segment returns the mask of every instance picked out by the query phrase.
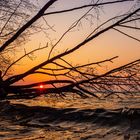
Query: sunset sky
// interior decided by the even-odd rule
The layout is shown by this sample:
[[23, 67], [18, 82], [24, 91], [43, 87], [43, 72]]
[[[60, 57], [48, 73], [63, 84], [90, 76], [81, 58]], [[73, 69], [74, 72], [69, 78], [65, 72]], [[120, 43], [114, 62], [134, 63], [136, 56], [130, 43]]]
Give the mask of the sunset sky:
[[[108, 69], [119, 66], [139, 58], [140, 56], [140, 46], [139, 42], [125, 36], [121, 34], [114, 30], [110, 30], [105, 33], [101, 35], [82, 47], [80, 49], [66, 57], [65, 57], [70, 63], [75, 64], [83, 64], [89, 62], [94, 62], [103, 60], [115, 56], [120, 56], [115, 61], [114, 59], [114, 64], [108, 63]], [[131, 2], [109, 5], [102, 7], [98, 10], [92, 10], [90, 14], [92, 14], [92, 19], [90, 15], [87, 18], [83, 19], [81, 23], [64, 37], [63, 39], [56, 47], [53, 51], [52, 56], [53, 56], [66, 50], [73, 47], [78, 44], [83, 40], [98, 26], [107, 20], [114, 16], [122, 14], [130, 10], [134, 4], [135, 0]], [[41, 32], [37, 33], [30, 37], [30, 41], [23, 45], [26, 50], [31, 50], [40, 46], [44, 47], [43, 46], [48, 43], [50, 47], [50, 40], [51, 40], [54, 45], [57, 41], [73, 22], [82, 16], [89, 8], [67, 13], [52, 15], [44, 17], [50, 26], [51, 25], [53, 28], [53, 30], [50, 29], [45, 32]], [[36, 59], [32, 61], [28, 59], [24, 60], [21, 64], [15, 67], [15, 71], [18, 73], [22, 73], [29, 69], [33, 66], [47, 59], [50, 48], [49, 46], [48, 48], [42, 51], [35, 53]], [[74, 1], [66, 0], [59, 0], [52, 5], [50, 9], [45, 12], [60, 10], [90, 3], [92, 0], [72, 0]], [[127, 33], [138, 38], [139, 40], [140, 32], [130, 29], [125, 30], [120, 27], [117, 29], [121, 29]], [[29, 83], [30, 82], [45, 80], [47, 76], [38, 76], [39, 78], [35, 76], [27, 78]], [[46, 27], [45, 21], [41, 19], [36, 23], [41, 25], [42, 27]], [[38, 1], [41, 8], [46, 1], [47, 0], [41, 0], [43, 1]], [[22, 54], [21, 50], [16, 56], [17, 58]], [[112, 23], [111, 21], [108, 25]], [[106, 0], [102, 1], [105, 2]], [[96, 19], [99, 18], [99, 20]]]

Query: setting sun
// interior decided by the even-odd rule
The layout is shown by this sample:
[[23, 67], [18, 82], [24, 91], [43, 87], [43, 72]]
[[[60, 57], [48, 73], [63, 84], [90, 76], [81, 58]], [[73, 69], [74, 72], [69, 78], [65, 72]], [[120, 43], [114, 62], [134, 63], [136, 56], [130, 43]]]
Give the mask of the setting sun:
[[130, 140], [140, 140], [140, 47], [140, 0], [0, 0], [0, 140], [14, 140], [18, 139], [25, 140], [46, 140], [66, 140], [79, 139], [103, 140], [107, 139]]
[[45, 88], [43, 87], [45, 86], [41, 84], [39, 87], [41, 89]]

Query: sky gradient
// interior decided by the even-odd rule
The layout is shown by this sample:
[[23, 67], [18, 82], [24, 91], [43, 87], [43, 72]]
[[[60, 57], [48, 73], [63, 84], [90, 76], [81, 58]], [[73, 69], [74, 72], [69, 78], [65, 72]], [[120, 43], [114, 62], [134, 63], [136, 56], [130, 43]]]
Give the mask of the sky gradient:
[[[93, 40], [85, 45], [75, 52], [65, 57], [69, 63], [74, 64], [83, 64], [89, 62], [94, 62], [99, 61], [116, 56], [120, 56], [114, 61], [113, 65], [112, 63], [107, 63], [105, 68], [103, 65], [103, 69], [108, 69], [119, 66], [139, 58], [140, 56], [140, 43], [111, 29]], [[53, 51], [52, 56], [54, 56], [68, 49], [73, 47], [78, 44], [83, 40], [98, 26], [110, 18], [128, 11], [132, 8], [134, 2], [126, 2], [128, 3], [115, 4], [106, 6], [99, 9], [95, 9], [91, 11], [92, 16], [90, 15], [83, 19], [77, 27], [67, 34], [63, 39], [56, 47]], [[43, 46], [48, 43], [50, 47], [52, 42], [54, 45], [57, 41], [73, 22], [82, 16], [89, 8], [85, 8], [87, 9], [61, 14], [48, 16], [44, 17], [48, 24], [52, 26], [53, 30], [49, 29], [44, 32], [40, 32], [30, 37], [30, 41], [23, 45], [26, 50], [31, 50], [39, 46]], [[50, 49], [49, 47], [42, 51], [35, 53], [36, 59], [32, 61], [28, 59], [24, 60], [21, 64], [15, 67], [15, 71], [18, 73], [22, 73], [41, 62], [47, 59]], [[76, 0], [72, 1], [66, 0], [58, 0], [50, 9], [49, 11], [54, 11], [73, 7], [86, 4], [92, 1], [91, 0], [87, 0], [85, 4], [85, 0]], [[27, 77], [29, 83], [32, 82], [44, 80], [49, 77], [45, 76], [36, 75], [38, 76], [31, 76]], [[139, 38], [140, 32], [130, 29], [125, 30], [122, 28], [125, 32], [135, 36], [135, 37]], [[41, 19], [36, 23], [41, 25], [43, 28], [47, 27], [44, 20]], [[47, 1], [39, 1], [40, 7]], [[18, 58], [23, 52], [19, 52], [16, 57]], [[110, 24], [113, 22], [109, 23]], [[51, 39], [51, 44], [50, 42]]]

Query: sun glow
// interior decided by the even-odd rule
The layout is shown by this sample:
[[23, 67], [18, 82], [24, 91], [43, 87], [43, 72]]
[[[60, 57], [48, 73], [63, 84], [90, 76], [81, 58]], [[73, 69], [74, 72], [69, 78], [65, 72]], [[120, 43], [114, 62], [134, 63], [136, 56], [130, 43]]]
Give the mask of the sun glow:
[[44, 85], [40, 84], [42, 85], [39, 85], [39, 88], [42, 89], [44, 88]]

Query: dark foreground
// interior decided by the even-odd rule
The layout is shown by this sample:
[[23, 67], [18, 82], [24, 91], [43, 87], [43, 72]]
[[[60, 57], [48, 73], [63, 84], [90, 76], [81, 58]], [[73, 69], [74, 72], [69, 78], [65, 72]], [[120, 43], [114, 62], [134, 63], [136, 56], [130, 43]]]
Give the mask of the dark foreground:
[[115, 109], [106, 109], [102, 107], [97, 108], [67, 107], [59, 107], [34, 106], [34, 105], [30, 106], [21, 102], [19, 103], [15, 103], [7, 101], [3, 101], [5, 102], [0, 102], [0, 140], [129, 140], [140, 140], [140, 108], [130, 108], [122, 107]]

